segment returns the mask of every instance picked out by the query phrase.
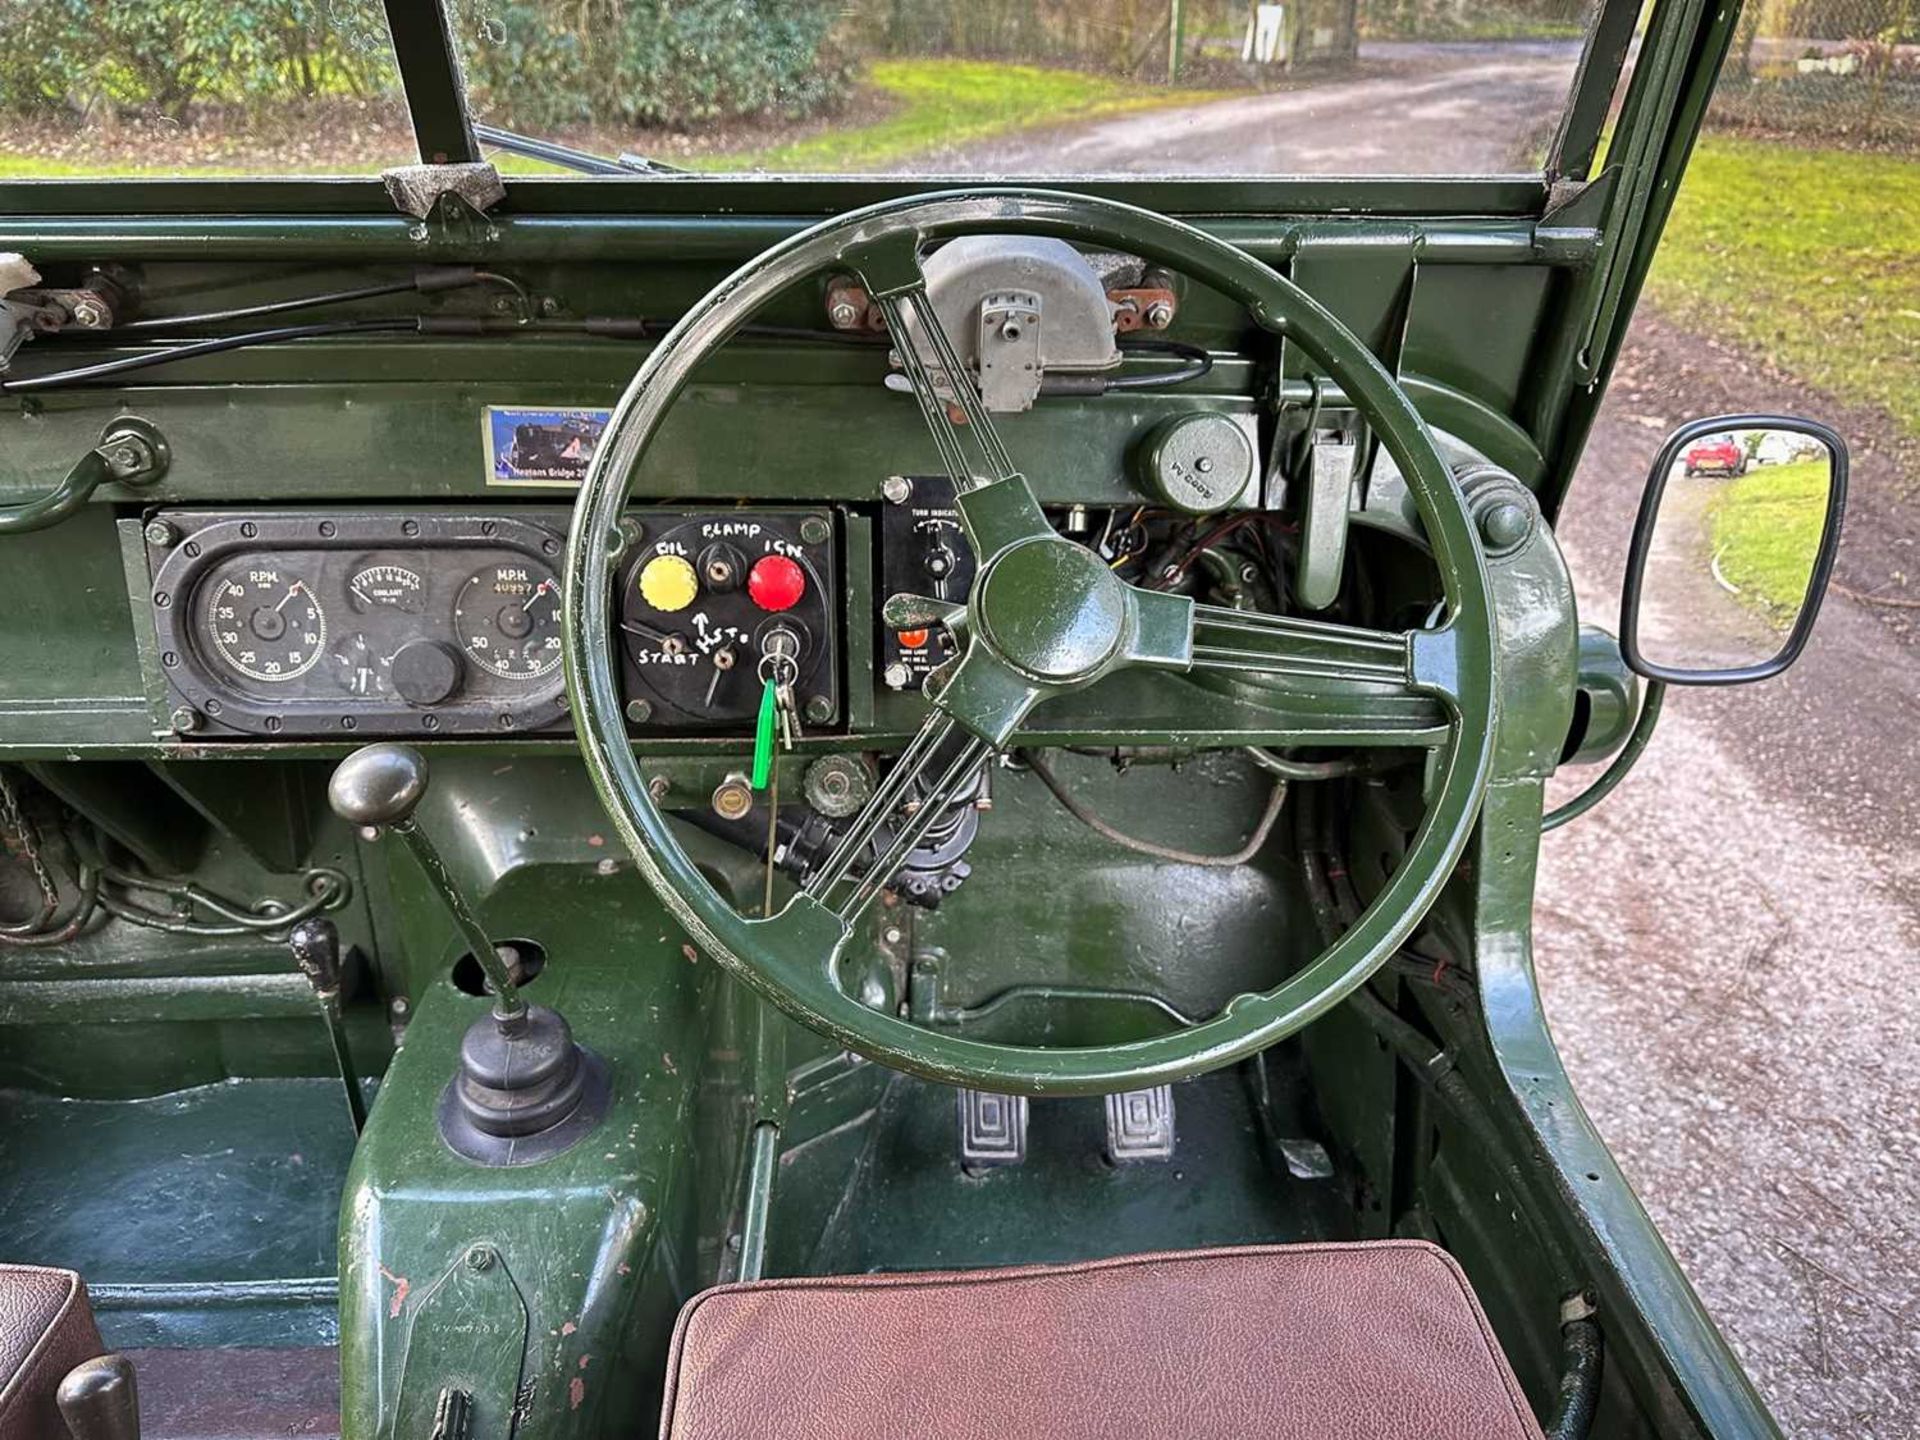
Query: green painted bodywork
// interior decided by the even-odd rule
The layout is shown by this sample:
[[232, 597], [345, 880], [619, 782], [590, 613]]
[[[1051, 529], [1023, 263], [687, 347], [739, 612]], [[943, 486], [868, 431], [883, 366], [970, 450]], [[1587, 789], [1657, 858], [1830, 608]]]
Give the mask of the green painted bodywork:
[[[745, 915], [763, 896], [758, 860], [686, 821], [749, 756], [747, 734], [628, 736], [587, 673], [574, 675], [575, 711], [606, 723], [592, 768], [570, 735], [429, 740], [432, 782], [418, 818], [488, 934], [543, 956], [526, 998], [561, 1011], [614, 1077], [608, 1116], [573, 1149], [526, 1167], [482, 1168], [453, 1155], [435, 1126], [461, 1034], [489, 1008], [457, 964], [467, 947], [405, 844], [356, 834], [327, 810], [326, 778], [352, 741], [211, 740], [177, 730], [154, 624], [145, 522], [161, 506], [552, 508], [555, 492], [485, 483], [483, 406], [612, 406], [656, 343], [535, 329], [329, 338], [197, 359], [104, 384], [0, 397], [0, 506], [32, 505], [77, 471], [115, 416], [138, 416], [167, 443], [166, 473], [142, 486], [104, 480], [55, 525], [0, 540], [0, 762], [43, 802], [65, 804], [132, 864], [227, 895], [297, 903], [309, 867], [342, 871], [351, 1055], [376, 1100], [355, 1146], [319, 1007], [282, 944], [257, 934], [205, 938], [110, 922], [63, 946], [0, 949], [0, 1188], [0, 1258], [81, 1267], [111, 1344], [339, 1346], [346, 1436], [422, 1436], [443, 1386], [470, 1392], [477, 1436], [604, 1437], [652, 1426], [674, 1313], [699, 1288], [736, 1277], [1063, 1259], [1160, 1246], [1424, 1234], [1460, 1257], [1538, 1414], [1551, 1414], [1562, 1368], [1561, 1305], [1585, 1295], [1606, 1343], [1595, 1436], [1773, 1436], [1772, 1422], [1579, 1107], [1548, 1035], [1531, 966], [1531, 909], [1544, 783], [1566, 756], [1585, 667], [1584, 760], [1627, 741], [1633, 695], [1604, 639], [1589, 639], [1552, 530], [1738, 11], [1657, 0], [1603, 162], [1592, 163], [1637, 6], [1609, 3], [1542, 175], [1410, 180], [1107, 180], [1069, 188], [1190, 222], [1194, 272], [1219, 241], [1283, 279], [1228, 295], [1182, 278], [1177, 336], [1216, 355], [1206, 379], [1173, 389], [1055, 398], [995, 423], [1040, 506], [1137, 506], [1131, 448], [1166, 419], [1202, 407], [1257, 420], [1264, 452], [1289, 456], [1369, 404], [1387, 455], [1344, 527], [1348, 620], [1417, 632], [1441, 598], [1479, 636], [1428, 695], [1288, 689], [1239, 676], [1071, 675], [1018, 729], [1020, 744], [1132, 752], [1125, 767], [1061, 749], [1056, 772], [1114, 827], [1205, 854], [1233, 851], [1258, 820], [1270, 780], [1241, 747], [1288, 746], [1307, 759], [1360, 757], [1350, 775], [1291, 782], [1276, 838], [1248, 865], [1212, 869], [1123, 851], [1070, 818], [1029, 771], [997, 769], [965, 886], [932, 912], [879, 900], [830, 933], [842, 981], [820, 990], [866, 997], [848, 1043], [913, 1031], [947, 1059], [898, 1074], [789, 1019], [712, 956], [711, 918], [662, 901], [622, 844], [624, 834]], [[41, 267], [128, 266], [154, 315], [251, 304], [457, 262], [512, 273], [554, 317], [676, 320], [742, 263], [824, 219], [939, 188], [917, 180], [514, 179], [492, 215], [396, 216], [379, 184], [360, 181], [0, 182], [0, 243]], [[875, 524], [886, 476], [937, 472], [940, 457], [912, 403], [884, 392], [885, 348], [739, 337], [686, 380], [632, 480], [632, 503], [829, 507], [843, 545], [846, 726], [812, 728], [777, 765], [786, 797], [818, 755], [896, 753], [923, 724], [926, 702], [874, 683]], [[1167, 1169], [1100, 1165], [1098, 1091], [1122, 1073], [1091, 1047], [1235, 1062], [1180, 1085], [1181, 1164]], [[1019, 1047], [1007, 1087], [1038, 1091], [1028, 1165], [975, 1177], [954, 1162], [951, 1080], [995, 1047]], [[1195, 1045], [1198, 1021], [1291, 983], [1342, 942], [1381, 965], [1372, 982], [1267, 1048]], [[37, 339], [14, 360], [16, 377], [134, 352], [110, 337]], [[424, 141], [451, 158], [465, 141], [445, 89], [409, 82]], [[771, 295], [755, 322], [820, 330], [824, 275]], [[1504, 494], [1531, 521], [1517, 545], [1480, 541], [1486, 507]], [[1486, 730], [1450, 780], [1454, 704]], [[483, 303], [457, 293], [417, 299], [424, 312], [484, 320]], [[632, 770], [617, 821], [594, 790], [612, 764]], [[1444, 844], [1415, 839], [1437, 796]], [[1263, 294], [1305, 299], [1250, 319]], [[574, 645], [606, 644], [605, 613]]]

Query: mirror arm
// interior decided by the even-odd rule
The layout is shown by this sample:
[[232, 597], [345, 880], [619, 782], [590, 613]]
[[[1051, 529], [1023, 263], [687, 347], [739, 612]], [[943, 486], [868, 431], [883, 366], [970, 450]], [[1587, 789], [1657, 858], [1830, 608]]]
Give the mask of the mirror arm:
[[1651, 738], [1661, 712], [1667, 687], [1664, 681], [1652, 680], [1646, 684], [1642, 705], [1634, 726], [1622, 748], [1605, 771], [1584, 790], [1543, 816], [1540, 827], [1543, 833], [1557, 828], [1589, 811], [1617, 787], [1635, 765]]

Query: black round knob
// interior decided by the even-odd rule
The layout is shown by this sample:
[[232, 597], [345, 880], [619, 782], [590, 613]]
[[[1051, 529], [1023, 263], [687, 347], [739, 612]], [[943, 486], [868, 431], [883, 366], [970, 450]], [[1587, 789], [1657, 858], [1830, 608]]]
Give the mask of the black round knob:
[[390, 664], [390, 681], [395, 692], [410, 705], [423, 708], [441, 703], [455, 692], [462, 678], [463, 666], [460, 655], [447, 643], [428, 640], [413, 640], [402, 646]]
[[336, 769], [329, 783], [329, 802], [336, 814], [353, 825], [396, 825], [410, 818], [429, 783], [426, 758], [411, 746], [394, 743], [368, 745], [348, 756]]

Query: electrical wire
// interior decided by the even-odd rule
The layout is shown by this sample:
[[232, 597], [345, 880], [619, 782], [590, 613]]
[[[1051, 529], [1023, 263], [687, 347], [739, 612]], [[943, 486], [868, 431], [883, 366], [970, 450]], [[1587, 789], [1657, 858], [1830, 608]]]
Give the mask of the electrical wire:
[[1203, 378], [1212, 372], [1214, 362], [1212, 354], [1205, 348], [1174, 340], [1152, 339], [1123, 341], [1119, 347], [1123, 355], [1134, 353], [1155, 353], [1175, 355], [1185, 359], [1187, 363], [1180, 370], [1115, 376], [1104, 381], [1106, 390], [1147, 390], [1169, 388]]
[[301, 339], [355, 333], [420, 331], [419, 317], [334, 321], [282, 327], [203, 340], [72, 369], [18, 379], [0, 380], [0, 393], [17, 393], [61, 388], [205, 355]]
[[1105, 839], [1131, 851], [1175, 863], [1214, 868], [1229, 868], [1247, 863], [1263, 848], [1270, 836], [1282, 810], [1287, 788], [1286, 781], [1275, 779], [1266, 806], [1249, 840], [1241, 849], [1230, 854], [1201, 854], [1137, 838], [1120, 831], [1102, 819], [1070, 793], [1037, 751], [1024, 751], [1021, 758], [1068, 813]]
[[[350, 289], [324, 292], [254, 305], [187, 315], [153, 317], [116, 325], [104, 334], [156, 333], [246, 320], [412, 292], [433, 293], [462, 289], [484, 284], [498, 286], [514, 293], [523, 312], [531, 306], [528, 291], [518, 280], [497, 272], [466, 267], [430, 267], [415, 272], [410, 278]], [[103, 332], [65, 331], [60, 334], [98, 336]]]

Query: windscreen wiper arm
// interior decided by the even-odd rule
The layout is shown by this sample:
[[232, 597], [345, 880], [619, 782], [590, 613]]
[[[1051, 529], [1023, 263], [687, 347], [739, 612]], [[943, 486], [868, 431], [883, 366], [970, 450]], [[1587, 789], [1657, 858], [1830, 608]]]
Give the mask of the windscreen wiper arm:
[[473, 131], [479, 141], [505, 151], [590, 175], [675, 174], [689, 173], [681, 168], [629, 153], [623, 153], [616, 157], [606, 157], [555, 142], [539, 139], [486, 124], [474, 124]]

